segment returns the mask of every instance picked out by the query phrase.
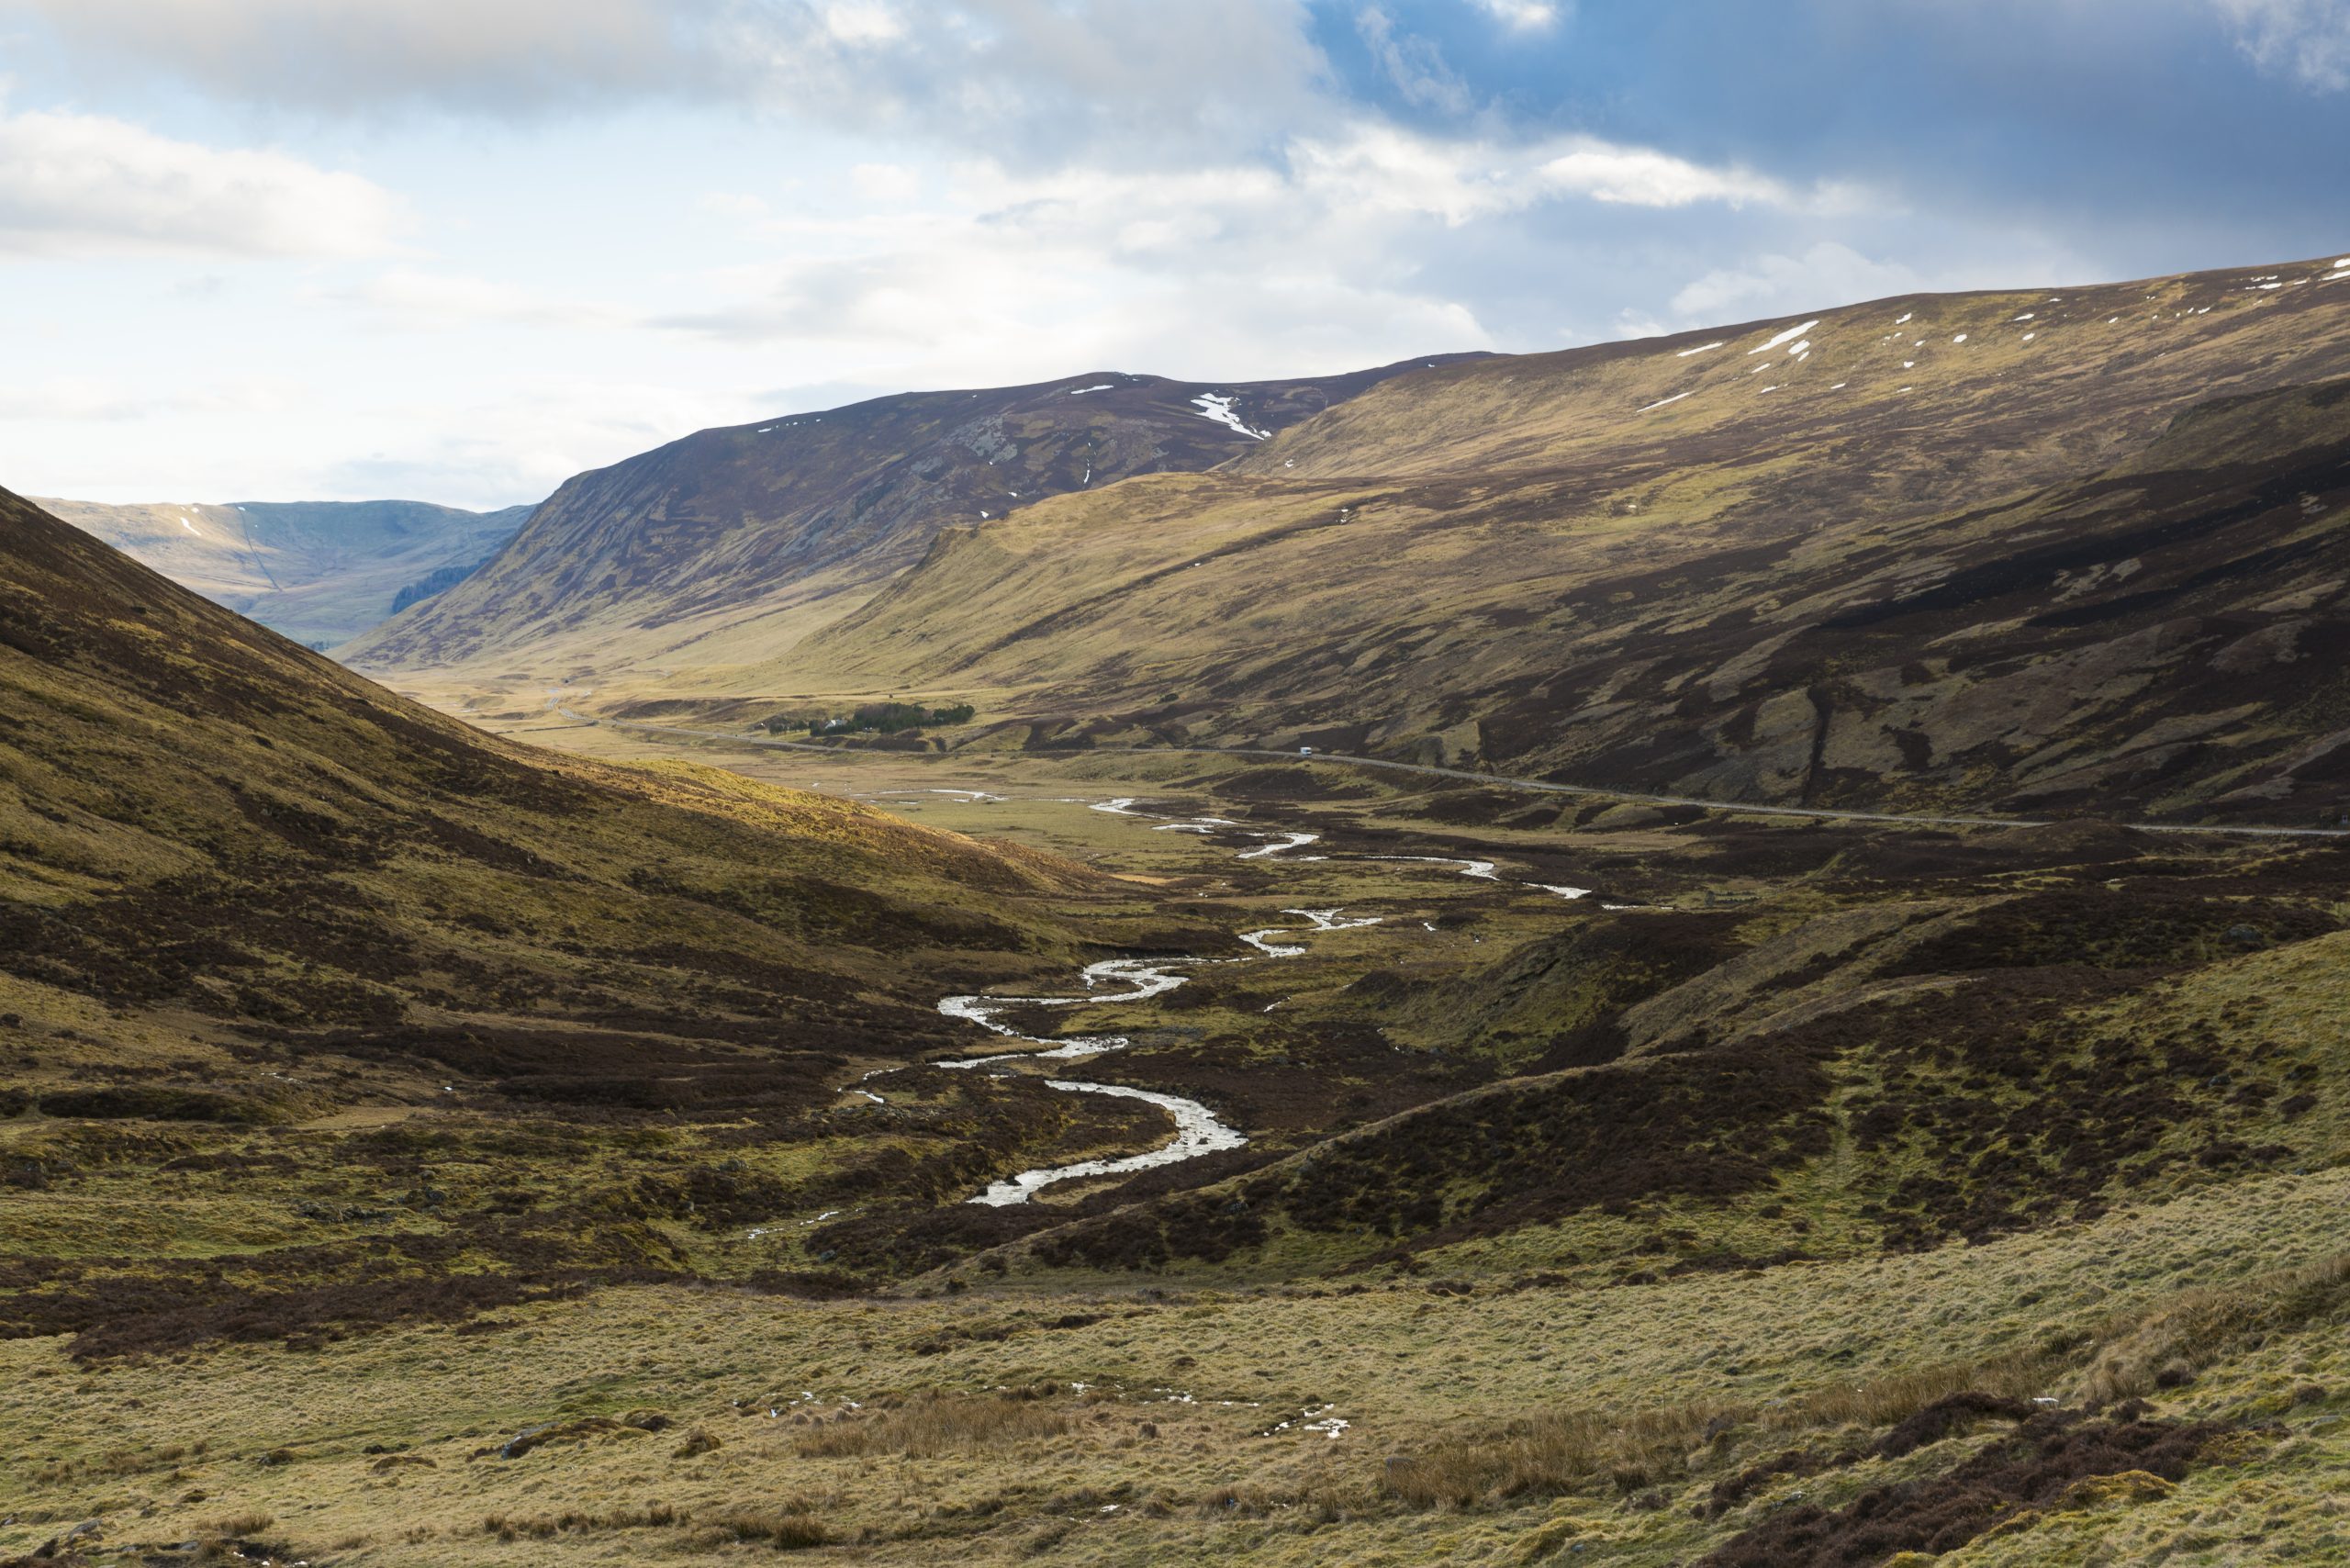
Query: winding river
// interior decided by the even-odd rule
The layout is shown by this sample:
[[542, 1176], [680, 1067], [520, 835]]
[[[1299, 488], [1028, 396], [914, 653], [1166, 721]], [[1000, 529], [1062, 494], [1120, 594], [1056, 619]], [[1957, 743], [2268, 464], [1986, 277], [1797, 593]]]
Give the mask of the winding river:
[[[1199, 968], [1293, 958], [1309, 949], [1276, 938], [1380, 924], [1381, 916], [1346, 916], [1344, 908], [1281, 910], [1306, 922], [1303, 926], [1276, 926], [1240, 934], [1239, 940], [1255, 951], [1239, 958], [1111, 958], [1089, 964], [1080, 972], [1084, 991], [1072, 995], [1005, 997], [963, 994], [945, 997], [937, 1011], [1034, 1049], [1010, 1049], [927, 1065], [956, 1070], [993, 1070], [1015, 1061], [1077, 1060], [1125, 1049], [1132, 1042], [1121, 1034], [1049, 1038], [1024, 1034], [1002, 1020], [1023, 1008], [1057, 1008], [1145, 1001], [1176, 990]], [[1169, 1142], [1143, 1153], [1029, 1170], [992, 1183], [968, 1202], [992, 1206], [1022, 1204], [1047, 1186], [1075, 1178], [1125, 1175], [1246, 1146], [1247, 1137], [1197, 1101], [1156, 1092], [1075, 1079], [1046, 1078], [1046, 1086], [1058, 1092], [1100, 1094], [1145, 1102], [1168, 1112], [1176, 1130]], [[1264, 841], [1237, 856], [1240, 859], [1325, 859], [1292, 853], [1319, 841], [1320, 834], [1300, 831], [1259, 831], [1224, 817], [1202, 816], [1154, 823], [1154, 831], [1237, 834]], [[1442, 857], [1365, 856], [1362, 859], [1448, 866], [1472, 879], [1505, 882], [1493, 861]], [[1119, 797], [1088, 803], [1091, 811], [1146, 820], [1155, 814], [1138, 810], [1139, 798]], [[1572, 901], [1588, 890], [1528, 883]]]
[[[1379, 924], [1379, 916], [1344, 918], [1342, 909], [1281, 911], [1304, 918], [1304, 927], [1271, 927], [1242, 934], [1239, 939], [1257, 951], [1236, 958], [1109, 959], [1087, 966], [1081, 973], [1087, 991], [1079, 995], [1046, 997], [948, 996], [937, 1004], [941, 1014], [971, 1022], [997, 1035], [1040, 1047], [1026, 1051], [1008, 1051], [930, 1064], [951, 1070], [984, 1069], [1018, 1059], [1071, 1059], [1101, 1055], [1127, 1047], [1127, 1036], [1112, 1035], [1051, 1039], [1023, 1034], [1001, 1021], [1001, 1014], [1023, 1007], [1059, 1007], [1146, 1000], [1181, 986], [1189, 978], [1179, 969], [1296, 958], [1308, 948], [1274, 940], [1296, 931], [1340, 931]], [[1175, 1137], [1159, 1148], [1136, 1155], [1029, 1170], [995, 1182], [968, 1202], [994, 1206], [1024, 1203], [1043, 1187], [1078, 1177], [1123, 1175], [1245, 1146], [1248, 1137], [1195, 1100], [1124, 1086], [1065, 1079], [1046, 1079], [1046, 1085], [1056, 1091], [1102, 1094], [1145, 1102], [1165, 1110], [1175, 1124]], [[1103, 983], [1125, 985], [1125, 990], [1100, 991]]]

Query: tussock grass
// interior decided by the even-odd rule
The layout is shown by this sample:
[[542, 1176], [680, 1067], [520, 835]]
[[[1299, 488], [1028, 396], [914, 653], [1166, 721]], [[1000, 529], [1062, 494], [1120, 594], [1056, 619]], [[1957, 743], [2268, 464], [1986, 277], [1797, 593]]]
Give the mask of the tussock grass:
[[982, 1453], [1034, 1439], [1061, 1437], [1070, 1430], [1070, 1416], [1030, 1398], [996, 1394], [971, 1396], [940, 1394], [866, 1418], [842, 1421], [800, 1440], [799, 1450], [805, 1457], [840, 1458], [883, 1454], [931, 1457], [950, 1453]]
[[697, 1540], [714, 1543], [728, 1541], [764, 1543], [780, 1550], [801, 1550], [831, 1544], [838, 1538], [833, 1530], [809, 1512], [797, 1508], [789, 1510], [753, 1509], [733, 1511], [714, 1517], [695, 1531]]
[[277, 1521], [272, 1514], [260, 1510], [250, 1510], [203, 1521], [196, 1527], [196, 1534], [200, 1537], [234, 1539], [256, 1537], [273, 1529]]
[[2200, 1372], [2271, 1335], [2297, 1331], [2350, 1309], [2350, 1251], [2300, 1268], [2277, 1271], [2235, 1284], [2190, 1291], [2099, 1338], [2105, 1341], [2084, 1378], [2084, 1394], [2093, 1404], [2144, 1397], [2188, 1383]]
[[1718, 1444], [1746, 1427], [1782, 1432], [1893, 1426], [1951, 1394], [1972, 1391], [2020, 1398], [2043, 1391], [2062, 1363], [2050, 1354], [2022, 1353], [1987, 1360], [1908, 1369], [1851, 1385], [1833, 1386], [1769, 1406], [1701, 1399], [1645, 1411], [1553, 1411], [1514, 1422], [1498, 1432], [1462, 1437], [1388, 1462], [1382, 1484], [1392, 1495], [1415, 1506], [1468, 1506], [1480, 1502], [1610, 1487], [1628, 1494], [1684, 1478]]
[[481, 1530], [509, 1543], [526, 1537], [546, 1540], [566, 1533], [667, 1528], [688, 1524], [691, 1518], [687, 1513], [665, 1503], [655, 1503], [599, 1511], [567, 1510], [558, 1514], [517, 1515], [501, 1511], [484, 1517]]
[[1905, 1369], [1853, 1384], [1832, 1386], [1766, 1406], [1699, 1400], [1646, 1410], [1545, 1412], [1487, 1431], [1456, 1437], [1387, 1461], [1381, 1489], [1412, 1507], [1459, 1506], [1612, 1487], [1627, 1494], [1684, 1479], [1742, 1427], [1789, 1434], [1892, 1427], [1953, 1395], [1971, 1393], [2017, 1399], [2042, 1396], [2087, 1362], [2073, 1383], [2082, 1402], [2093, 1407], [2144, 1396], [2190, 1382], [2195, 1374], [2275, 1335], [2303, 1329], [2350, 1309], [2350, 1252], [2301, 1268], [2279, 1271], [2225, 1286], [2184, 1291], [2143, 1313], [2114, 1316], [2089, 1332], [1994, 1358]]

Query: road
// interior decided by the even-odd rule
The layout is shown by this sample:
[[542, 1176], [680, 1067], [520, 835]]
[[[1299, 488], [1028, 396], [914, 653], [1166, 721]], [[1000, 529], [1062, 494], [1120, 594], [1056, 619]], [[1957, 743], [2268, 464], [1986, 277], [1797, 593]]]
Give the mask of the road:
[[[1091, 755], [1186, 756], [1300, 761], [1358, 767], [1462, 781], [1513, 790], [1730, 813], [1930, 827], [2033, 827], [2055, 825], [2057, 819], [1904, 813], [1729, 801], [1555, 782], [1322, 751], [1304, 754], [1264, 747], [1092, 747]], [[598, 720], [559, 706], [555, 711], [581, 722], [653, 734], [776, 749], [790, 749], [842, 756], [843, 748], [805, 742], [620, 720]], [[2311, 839], [2350, 838], [2350, 829], [2126, 822], [2117, 824], [2149, 833]]]

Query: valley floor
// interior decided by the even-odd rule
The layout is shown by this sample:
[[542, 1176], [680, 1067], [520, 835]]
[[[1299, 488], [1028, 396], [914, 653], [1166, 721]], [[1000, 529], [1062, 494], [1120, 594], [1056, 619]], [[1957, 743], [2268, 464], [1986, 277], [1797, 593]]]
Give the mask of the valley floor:
[[[322, 1348], [238, 1347], [195, 1356], [77, 1367], [54, 1339], [0, 1344], [0, 1413], [13, 1505], [4, 1538], [22, 1550], [94, 1517], [108, 1546], [173, 1543], [224, 1529], [314, 1562], [538, 1563], [697, 1560], [789, 1520], [826, 1541], [813, 1561], [1420, 1562], [1577, 1561], [1682, 1562], [1799, 1498], [1825, 1507], [1953, 1463], [1972, 1430], [1909, 1454], [1768, 1480], [1716, 1517], [1720, 1484], [1793, 1448], [1868, 1448], [1905, 1401], [1917, 1406], [2066, 1336], [2125, 1350], [2191, 1293], [2232, 1296], [2248, 1312], [2289, 1286], [2264, 1273], [2339, 1257], [2342, 1174], [2261, 1182], [1991, 1246], [1591, 1291], [1486, 1280], [1453, 1288], [1389, 1281], [1361, 1292], [1138, 1288], [1120, 1279], [851, 1304], [791, 1303], [724, 1290], [628, 1290]], [[2090, 1488], [2013, 1517], [1948, 1560], [1966, 1563], [2319, 1562], [2350, 1551], [2335, 1483], [2350, 1461], [2350, 1357], [2339, 1334], [2291, 1326], [2158, 1401], [2160, 1418], [2229, 1426], [2225, 1461], [2121, 1495]], [[1602, 1430], [1690, 1424], [1654, 1469], [1467, 1508], [1416, 1503], [1387, 1484], [1394, 1462], [1561, 1409], [1595, 1414]], [[2089, 1380], [2054, 1365], [2019, 1386], [2077, 1413]]]
[[[287, 1128], [127, 1125], [72, 1178], [6, 1190], [15, 1338], [0, 1339], [0, 1560], [527, 1564], [800, 1558], [839, 1562], [1871, 1563], [2224, 1563], [2350, 1559], [2338, 1482], [2350, 1465], [2344, 1112], [2228, 1095], [2243, 1081], [2326, 1087], [2344, 1066], [2331, 889], [2264, 868], [2259, 847], [1925, 838], [1595, 801], [1544, 816], [1477, 788], [1193, 757], [784, 753], [691, 746], [695, 759], [1093, 864], [1192, 936], [1229, 929], [1226, 946], [1098, 977], [1149, 994], [1000, 1012], [1021, 1034], [1125, 1039], [1099, 1054], [988, 1070], [855, 1060], [821, 1138], [770, 1144], [621, 1114], [555, 1123], [429, 1104], [352, 1105]], [[649, 1193], [691, 1160], [702, 1205], [578, 1210], [661, 1265], [457, 1308], [284, 1331], [217, 1322], [121, 1345], [64, 1331], [22, 1305], [82, 1269], [129, 1280], [139, 1260], [229, 1270], [323, 1240], [442, 1234], [442, 1209], [374, 1193], [343, 1151], [397, 1142], [409, 1180], [515, 1215], [585, 1192]], [[2062, 1143], [2024, 1117], [2064, 1093], [1973, 1039], [1928, 1041], [1906, 1067], [1882, 1054], [1936, 1027], [1964, 964], [2033, 976], [2006, 1026], [2141, 1029], [2209, 1014], [2230, 1058], [2201, 1100], [2166, 1077], [2117, 1152], [2096, 1126]], [[963, 1200], [1024, 1166], [1118, 1159], [1167, 1139], [1164, 1118], [1130, 1102], [1046, 1134], [1001, 1132], [928, 1203], [878, 1148], [925, 1150], [934, 1115], [984, 1119], [984, 1097], [1035, 1094], [1040, 1075], [1181, 1092], [1249, 1137], [1195, 1166], [1053, 1183], [991, 1218]], [[2246, 945], [2162, 906], [2165, 946], [2134, 948], [2132, 918], [2058, 932], [2056, 957], [1953, 959], [1964, 944], [2046, 942], [2046, 931], [1967, 924], [2003, 902], [2192, 872], [2265, 935]], [[1562, 1126], [1545, 1099], [1629, 1075], [1639, 1103], [1705, 1107], [1693, 1063], [1720, 1058], [1761, 1125], [1781, 1077], [1807, 1084], [1767, 1148], [1722, 1127]], [[655, 759], [675, 743], [531, 714], [528, 737], [616, 763]], [[1427, 1177], [1409, 1129], [1438, 1103], [1476, 1107]], [[2009, 1123], [1951, 1128], [1930, 1119], [1968, 1076]], [[1313, 1207], [1315, 1171], [1337, 1163], [1346, 1202], [1400, 1204], [1340, 1225]], [[1874, 1019], [1871, 1047], [1774, 1055], [1845, 1015]], [[55, 1154], [53, 1123], [0, 1120], [0, 1154]], [[1935, 1175], [1946, 1146], [2011, 1157]], [[1566, 1192], [1529, 1209], [1519, 1159]], [[870, 1195], [822, 1173], [846, 1158], [875, 1172]], [[998, 995], [1081, 997], [1076, 977]], [[1035, 1047], [970, 1028], [973, 1054]], [[1638, 1167], [1604, 1193], [1576, 1180]]]

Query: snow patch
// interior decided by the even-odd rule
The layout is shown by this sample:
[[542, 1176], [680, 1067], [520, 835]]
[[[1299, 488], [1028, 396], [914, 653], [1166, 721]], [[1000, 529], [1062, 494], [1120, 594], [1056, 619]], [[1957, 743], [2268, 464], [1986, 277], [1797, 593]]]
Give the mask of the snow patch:
[[1726, 346], [1724, 342], [1714, 342], [1678, 352], [1676, 357], [1685, 358]]
[[1755, 348], [1748, 351], [1750, 356], [1774, 350], [1783, 345], [1802, 338], [1819, 325], [1819, 319], [1814, 319], [1780, 332]]
[[1192, 403], [1201, 410], [1200, 417], [1220, 423], [1249, 438], [1261, 441], [1268, 438], [1270, 432], [1255, 430], [1245, 424], [1233, 409], [1231, 395], [1203, 394], [1192, 398]]
[[1666, 398], [1639, 409], [1637, 412], [1643, 413], [1678, 402], [1693, 395], [1691, 392], [1684, 392]]

